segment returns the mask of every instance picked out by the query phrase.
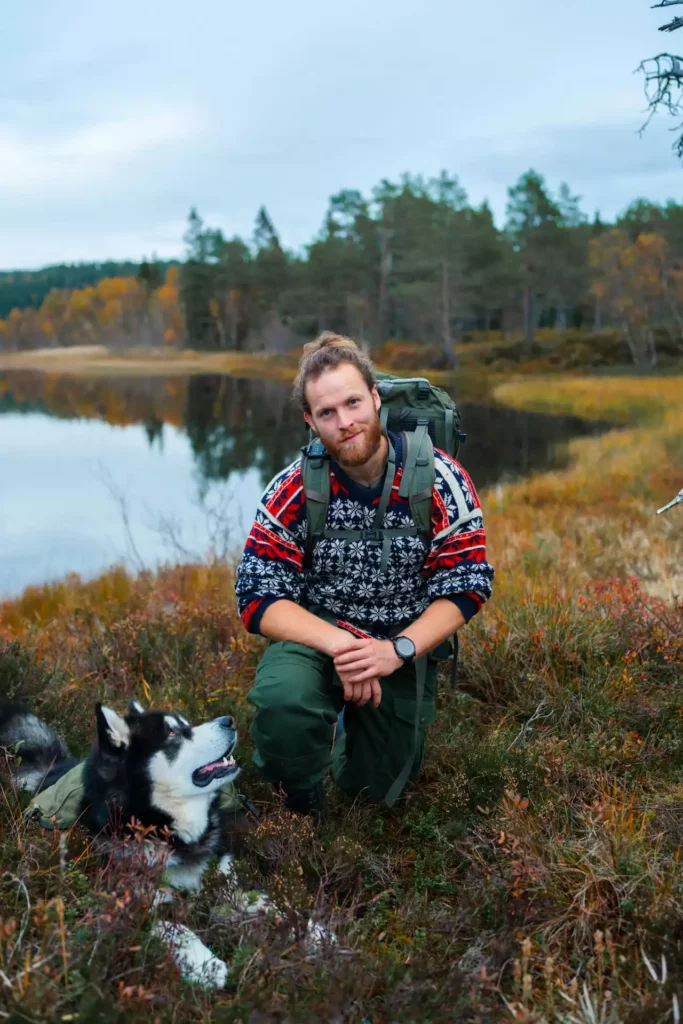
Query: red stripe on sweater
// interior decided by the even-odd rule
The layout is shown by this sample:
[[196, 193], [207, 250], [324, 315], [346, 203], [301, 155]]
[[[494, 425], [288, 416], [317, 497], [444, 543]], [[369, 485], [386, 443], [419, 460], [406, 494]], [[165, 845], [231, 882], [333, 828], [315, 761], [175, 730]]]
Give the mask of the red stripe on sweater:
[[241, 614], [241, 618], [245, 627], [249, 632], [252, 619], [265, 599], [263, 598], [256, 598], [246, 605]]

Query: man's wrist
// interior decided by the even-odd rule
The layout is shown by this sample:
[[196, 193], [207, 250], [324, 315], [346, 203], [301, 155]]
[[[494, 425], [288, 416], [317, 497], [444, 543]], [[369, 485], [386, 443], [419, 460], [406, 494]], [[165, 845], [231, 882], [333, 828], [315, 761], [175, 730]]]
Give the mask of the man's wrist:
[[414, 641], [404, 633], [391, 639], [391, 642], [397, 657], [402, 663], [407, 665], [412, 664], [417, 656], [417, 650]]
[[398, 655], [391, 639], [387, 639], [381, 642], [387, 647], [389, 655], [395, 666], [392, 672], [401, 667], [404, 663], [402, 659]]
[[349, 631], [333, 625], [325, 623], [325, 633], [322, 639], [323, 646], [322, 651], [329, 656], [333, 656], [336, 649], [351, 635]]

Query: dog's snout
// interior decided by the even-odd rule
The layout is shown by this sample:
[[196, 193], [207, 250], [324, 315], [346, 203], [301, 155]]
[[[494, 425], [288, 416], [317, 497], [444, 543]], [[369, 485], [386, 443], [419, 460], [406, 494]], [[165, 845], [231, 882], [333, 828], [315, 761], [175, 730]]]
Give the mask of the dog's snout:
[[225, 716], [221, 718], [220, 717], [219, 722], [222, 727], [229, 730], [234, 730], [235, 723], [233, 718], [230, 716]]

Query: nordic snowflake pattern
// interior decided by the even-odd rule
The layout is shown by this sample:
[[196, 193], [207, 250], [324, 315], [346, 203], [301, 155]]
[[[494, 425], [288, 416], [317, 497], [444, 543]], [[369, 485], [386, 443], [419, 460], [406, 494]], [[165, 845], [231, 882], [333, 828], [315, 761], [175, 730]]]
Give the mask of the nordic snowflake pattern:
[[[237, 572], [236, 589], [240, 613], [247, 629], [256, 632], [265, 606], [282, 597], [307, 606], [315, 605], [347, 623], [382, 637], [391, 628], [413, 622], [434, 599], [468, 597], [477, 610], [491, 595], [494, 570], [486, 559], [485, 536], [480, 505], [472, 480], [458, 462], [436, 448], [435, 453], [435, 482], [432, 500], [432, 534], [429, 546], [419, 537], [392, 537], [386, 571], [381, 570], [381, 544], [367, 540], [327, 538], [316, 543], [310, 568], [304, 572], [304, 549], [307, 525], [305, 500], [299, 459], [278, 474], [265, 490]], [[372, 528], [379, 497], [375, 491], [371, 497], [330, 464], [330, 498], [326, 526], [332, 529], [356, 530]], [[414, 526], [408, 500], [398, 496], [402, 470], [400, 457], [382, 526], [389, 528]]]

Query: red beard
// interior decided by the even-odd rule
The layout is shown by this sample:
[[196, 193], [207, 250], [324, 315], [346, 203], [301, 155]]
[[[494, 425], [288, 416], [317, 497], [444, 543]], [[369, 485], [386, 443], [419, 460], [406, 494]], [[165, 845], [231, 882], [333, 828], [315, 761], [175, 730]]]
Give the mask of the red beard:
[[378, 415], [371, 424], [364, 427], [352, 444], [341, 442], [337, 445], [329, 443], [326, 446], [331, 457], [341, 466], [355, 466], [364, 465], [380, 448], [382, 433]]

